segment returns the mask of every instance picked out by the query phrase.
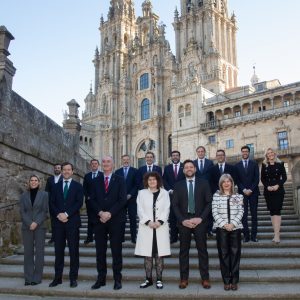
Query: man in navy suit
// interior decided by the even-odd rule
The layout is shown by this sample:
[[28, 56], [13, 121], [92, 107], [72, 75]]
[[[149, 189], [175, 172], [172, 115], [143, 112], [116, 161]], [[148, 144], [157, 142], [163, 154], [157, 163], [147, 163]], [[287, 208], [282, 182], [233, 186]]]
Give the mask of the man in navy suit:
[[[49, 201], [51, 197], [51, 194], [56, 183], [57, 183], [62, 180], [61, 171], [61, 165], [60, 163], [56, 163], [54, 166], [54, 175], [49, 177], [47, 180], [46, 184], [45, 191], [48, 192], [49, 197]], [[51, 222], [51, 237], [49, 241], [48, 240], [48, 244], [52, 244], [54, 241], [54, 220], [51, 216], [50, 220]], [[50, 204], [50, 201], [49, 202]]]
[[[248, 146], [244, 146], [241, 148], [242, 160], [236, 164], [237, 182], [239, 193], [244, 196], [244, 205], [243, 226], [244, 242], [249, 242], [250, 238], [252, 242], [257, 242], [257, 211], [259, 191], [258, 185], [259, 183], [259, 168], [257, 163], [253, 160], [249, 160], [250, 149]], [[252, 223], [251, 233], [251, 237], [250, 237], [248, 225], [248, 206], [250, 206], [251, 217]]]
[[154, 164], [154, 161], [155, 157], [153, 152], [149, 151], [145, 154], [146, 165], [139, 168], [138, 171], [138, 186], [139, 190], [144, 189], [143, 182], [143, 177], [145, 173], [150, 172], [154, 172], [154, 171], [158, 173], [162, 176], [162, 168]]
[[79, 229], [81, 225], [80, 210], [83, 204], [83, 189], [81, 184], [72, 179], [73, 171], [73, 165], [67, 162], [62, 164], [62, 172], [63, 180], [55, 185], [50, 201], [50, 212], [55, 221], [54, 223], [55, 237], [55, 275], [54, 280], [50, 283], [49, 287], [54, 287], [62, 283], [62, 277], [64, 265], [64, 256], [66, 241], [67, 240], [70, 258], [70, 272], [69, 270], [70, 287], [76, 287], [77, 285], [78, 272], [79, 268]]
[[194, 162], [196, 169], [196, 177], [210, 181], [210, 168], [213, 167], [213, 162], [205, 157], [206, 153], [206, 150], [204, 146], [199, 146], [198, 148], [197, 146], [196, 152], [198, 157]]
[[126, 215], [125, 208], [127, 200], [126, 195], [126, 187], [124, 179], [113, 173], [113, 165], [114, 165], [112, 157], [107, 156], [102, 159], [102, 167], [103, 173], [94, 180], [91, 198], [91, 204], [93, 212], [92, 219], [94, 226], [94, 230], [96, 246], [96, 251], [97, 269], [98, 275], [97, 280], [91, 288], [96, 289], [106, 285], [107, 265], [106, 257], [107, 247], [107, 242], [109, 237], [113, 262], [112, 263], [114, 282], [114, 289], [118, 290], [122, 288], [121, 279], [122, 281], [122, 241], [124, 237], [124, 224], [126, 220]]
[[85, 198], [86, 208], [88, 218], [88, 222], [87, 237], [85, 241], [84, 240], [84, 244], [88, 244], [92, 242], [93, 242], [94, 238], [93, 237], [93, 225], [91, 221], [91, 216], [92, 212], [90, 203], [90, 199], [92, 187], [92, 183], [94, 179], [100, 175], [99, 166], [99, 161], [96, 159], [91, 159], [90, 164], [91, 172], [85, 174], [83, 184], [83, 190]]
[[[172, 163], [168, 165], [164, 168], [164, 172], [163, 177], [164, 187], [169, 193], [171, 202], [172, 202], [173, 194], [174, 187], [177, 182], [185, 179], [185, 176], [183, 172], [183, 165], [180, 161], [180, 157], [181, 155], [179, 151], [175, 150], [171, 152], [171, 157]], [[169, 218], [170, 228], [170, 239], [171, 243], [176, 243], [178, 240], [178, 233], [177, 220], [172, 207], [171, 206]]]
[[[216, 158], [217, 162], [210, 170], [210, 183], [212, 194], [213, 195], [218, 189], [219, 191], [219, 180], [222, 175], [226, 173], [226, 174], [230, 174], [233, 179], [234, 183], [236, 183], [236, 178], [235, 167], [231, 165], [226, 162], [226, 155], [224, 150], [223, 149], [219, 149], [216, 153]], [[208, 235], [209, 237], [213, 236], [212, 230], [213, 226], [213, 218], [211, 213], [209, 217], [208, 231]]]
[[[137, 192], [138, 191], [137, 186], [137, 174], [138, 170], [135, 168], [130, 166], [130, 159], [129, 155], [126, 154], [121, 157], [123, 166], [119, 169], [115, 171], [115, 174], [125, 179], [127, 195], [127, 210], [130, 223], [131, 242], [135, 244], [136, 243], [137, 227], [137, 206], [136, 202]], [[124, 229], [125, 231], [125, 226]]]

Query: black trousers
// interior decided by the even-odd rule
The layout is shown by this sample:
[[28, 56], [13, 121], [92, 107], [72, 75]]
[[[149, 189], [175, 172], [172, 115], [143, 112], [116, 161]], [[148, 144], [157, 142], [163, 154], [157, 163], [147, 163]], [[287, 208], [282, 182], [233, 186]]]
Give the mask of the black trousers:
[[95, 240], [96, 246], [96, 260], [97, 264], [98, 280], [102, 281], [106, 281], [107, 269], [107, 263], [106, 259], [107, 247], [107, 242], [109, 238], [110, 244], [112, 255], [113, 262], [112, 264], [113, 272], [113, 276], [115, 281], [121, 281], [122, 277], [121, 270], [122, 272], [122, 243], [124, 232], [124, 222], [113, 222], [113, 219], [104, 224], [99, 222], [94, 225]]
[[220, 267], [223, 280], [224, 284], [237, 284], [239, 281], [239, 271], [241, 252], [241, 230], [239, 229], [232, 231], [228, 231], [224, 229], [217, 228], [216, 236], [217, 240], [217, 245], [220, 263]]
[[196, 247], [198, 251], [198, 257], [199, 269], [202, 280], [208, 280], [209, 278], [208, 251], [207, 253], [207, 223], [203, 223], [192, 229], [186, 227], [180, 224], [178, 228], [179, 229], [180, 251], [179, 256], [180, 272], [180, 276], [181, 280], [188, 280], [189, 276], [189, 253], [192, 235], [193, 233], [196, 244]]
[[136, 200], [134, 197], [132, 200], [132, 198], [128, 200], [127, 205], [127, 211], [129, 219], [130, 225], [130, 229], [131, 239], [132, 241], [136, 241], [137, 231], [137, 205]]
[[54, 239], [55, 247], [55, 279], [61, 279], [62, 277], [64, 265], [64, 258], [65, 254], [64, 253], [66, 245], [67, 240], [69, 251], [70, 261], [70, 265], [69, 280], [77, 280], [78, 276], [79, 264], [79, 227], [72, 227], [68, 226], [68, 227], [64, 224], [60, 224], [59, 226], [54, 227], [55, 236], [54, 234], [55, 241]]
[[55, 238], [55, 230], [54, 226], [55, 222], [55, 220], [51, 215], [50, 219], [51, 227], [51, 236], [50, 240], [53, 240], [54, 242]]
[[88, 200], [84, 203], [86, 203], [86, 208], [88, 220], [87, 236], [87, 240], [89, 240], [93, 241], [94, 240], [93, 223], [91, 221], [93, 213], [93, 211], [91, 207], [90, 203], [89, 201], [91, 200]]
[[[170, 238], [171, 242], [173, 241], [177, 241], [178, 239], [178, 233], [179, 233], [177, 225], [177, 219], [174, 213], [172, 206], [170, 208], [169, 218], [170, 230]], [[172, 199], [173, 195], [170, 195], [170, 198], [172, 204]]]
[[257, 212], [258, 200], [258, 196], [256, 195], [250, 195], [249, 197], [244, 195], [244, 212], [242, 221], [244, 238], [245, 238], [249, 239], [250, 235], [249, 233], [248, 222], [248, 207], [250, 207], [251, 219], [251, 239], [255, 239], [257, 235]]

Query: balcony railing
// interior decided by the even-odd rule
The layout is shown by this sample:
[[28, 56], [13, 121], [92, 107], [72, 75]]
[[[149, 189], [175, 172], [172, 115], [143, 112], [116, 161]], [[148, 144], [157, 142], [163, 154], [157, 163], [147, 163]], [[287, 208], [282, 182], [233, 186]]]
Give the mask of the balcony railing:
[[257, 121], [274, 117], [293, 113], [298, 112], [300, 112], [300, 103], [296, 104], [285, 107], [276, 108], [268, 110], [262, 111], [256, 113], [252, 113], [245, 115], [240, 116], [221, 120], [216, 120], [200, 124], [200, 129], [203, 131], [207, 130], [220, 128], [241, 123]]

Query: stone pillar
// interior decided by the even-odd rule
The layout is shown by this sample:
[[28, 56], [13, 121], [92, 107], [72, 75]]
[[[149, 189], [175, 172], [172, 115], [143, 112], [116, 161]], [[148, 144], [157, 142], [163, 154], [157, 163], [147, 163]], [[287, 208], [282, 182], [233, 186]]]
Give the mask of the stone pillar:
[[3, 101], [8, 100], [10, 92], [12, 88], [13, 77], [16, 71], [15, 67], [14, 67], [12, 62], [7, 58], [10, 54], [8, 50], [9, 46], [11, 40], [15, 40], [12, 34], [7, 30], [5, 26], [0, 26], [0, 101]]
[[81, 106], [75, 101], [77, 100], [73, 99], [67, 103], [69, 110], [67, 119], [63, 121], [63, 126], [64, 130], [74, 136], [75, 144], [76, 149], [73, 150], [79, 150], [79, 136], [81, 129], [80, 121], [79, 117], [78, 108]]

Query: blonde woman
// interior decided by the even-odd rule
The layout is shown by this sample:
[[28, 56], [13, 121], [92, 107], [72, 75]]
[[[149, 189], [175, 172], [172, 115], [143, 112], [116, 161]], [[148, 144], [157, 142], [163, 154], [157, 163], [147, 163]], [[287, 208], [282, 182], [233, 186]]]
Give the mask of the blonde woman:
[[28, 190], [21, 195], [20, 202], [20, 211], [22, 222], [22, 233], [24, 248], [24, 269], [25, 285], [36, 285], [41, 283], [44, 263], [44, 250], [46, 230], [45, 222], [47, 218], [48, 210], [48, 193], [39, 190], [40, 184], [40, 179], [36, 174], [29, 177]]
[[274, 232], [274, 237], [272, 241], [276, 243], [280, 243], [281, 212], [285, 193], [284, 188], [284, 184], [287, 179], [286, 171], [283, 163], [278, 159], [276, 154], [272, 148], [268, 148], [265, 154], [265, 159], [262, 165], [261, 174], [261, 180], [264, 186], [264, 196], [266, 201], [267, 207], [270, 212], [272, 224]]
[[239, 274], [239, 270], [241, 251], [241, 241], [242, 219], [244, 211], [243, 202], [243, 196], [234, 192], [234, 183], [232, 177], [228, 174], [224, 174], [220, 177], [219, 184], [219, 190], [213, 195], [212, 208], [212, 212], [214, 220], [214, 227], [216, 230], [217, 245], [220, 263], [220, 267], [224, 285], [224, 290], [229, 291], [230, 289], [234, 291], [238, 290]]

